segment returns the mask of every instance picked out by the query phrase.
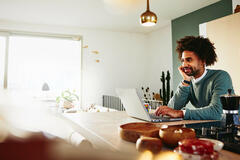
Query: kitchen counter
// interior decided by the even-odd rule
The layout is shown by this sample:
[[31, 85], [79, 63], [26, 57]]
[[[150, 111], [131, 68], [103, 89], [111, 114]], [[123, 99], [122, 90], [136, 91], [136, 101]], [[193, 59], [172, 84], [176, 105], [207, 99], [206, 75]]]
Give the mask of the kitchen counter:
[[[113, 151], [130, 152], [132, 153], [137, 152], [136, 149], [135, 143], [128, 142], [121, 139], [118, 133], [118, 127], [122, 124], [134, 122], [144, 122], [141, 120], [136, 119], [128, 116], [125, 111], [119, 111], [115, 112], [101, 112], [89, 113], [85, 112], [75, 113], [66, 113], [62, 115], [71, 123], [74, 129], [93, 143], [93, 144], [96, 149], [101, 148], [101, 149], [105, 148]], [[235, 153], [224, 150], [220, 151], [220, 159], [224, 160], [233, 159], [240, 159], [240, 155]], [[161, 124], [175, 125], [182, 124], [188, 124], [212, 121], [210, 120], [203, 121], [195, 120], [182, 120], [184, 121], [168, 122], [162, 122]], [[167, 148], [163, 147], [163, 150], [170, 150]]]

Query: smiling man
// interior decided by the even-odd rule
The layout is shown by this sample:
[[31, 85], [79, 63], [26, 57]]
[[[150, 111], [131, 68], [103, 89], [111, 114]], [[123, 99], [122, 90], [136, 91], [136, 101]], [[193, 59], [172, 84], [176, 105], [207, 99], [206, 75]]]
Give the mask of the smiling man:
[[[182, 64], [178, 69], [183, 79], [179, 85], [174, 95], [169, 102], [167, 106], [162, 106], [158, 107], [155, 113], [157, 115], [167, 115], [171, 117], [181, 117], [185, 119], [203, 120], [209, 119], [213, 119], [218, 120], [222, 119], [222, 105], [220, 101], [220, 95], [226, 94], [228, 89], [233, 89], [231, 77], [227, 72], [222, 70], [218, 70], [206, 69], [206, 67], [214, 64], [217, 60], [217, 56], [215, 52], [215, 48], [208, 38], [189, 36], [187, 36], [177, 41], [177, 50], [178, 56], [182, 63]], [[190, 102], [193, 107], [185, 107]]]

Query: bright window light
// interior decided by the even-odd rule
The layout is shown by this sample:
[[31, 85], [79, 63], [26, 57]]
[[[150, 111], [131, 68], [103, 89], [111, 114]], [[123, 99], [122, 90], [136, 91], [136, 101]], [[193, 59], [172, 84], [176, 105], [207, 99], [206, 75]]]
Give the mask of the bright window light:
[[49, 38], [22, 36], [10, 36], [9, 39], [8, 78], [8, 89], [24, 90], [31, 91], [37, 94], [42, 91], [43, 84], [46, 83], [48, 84], [50, 90], [58, 94], [67, 89], [73, 90], [73, 89], [80, 93], [81, 81], [81, 41], [78, 41], [67, 39]]
[[3, 89], [4, 78], [4, 74], [5, 62], [4, 64], [5, 60], [5, 55], [6, 51], [5, 50], [6, 42], [6, 38], [1, 36], [0, 37], [0, 89]]

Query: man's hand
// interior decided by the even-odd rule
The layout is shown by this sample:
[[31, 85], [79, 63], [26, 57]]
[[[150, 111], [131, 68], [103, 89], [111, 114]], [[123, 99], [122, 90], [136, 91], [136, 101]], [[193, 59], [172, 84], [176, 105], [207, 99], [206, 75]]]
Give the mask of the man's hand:
[[183, 80], [185, 80], [190, 81], [192, 77], [187, 75], [184, 71], [184, 67], [183, 66], [179, 66], [181, 67], [178, 67], [179, 72], [183, 78]]
[[167, 106], [160, 106], [160, 108], [159, 106], [155, 112], [155, 115], [159, 116], [160, 114], [163, 115], [167, 115], [173, 118], [182, 118], [184, 117], [183, 112], [184, 111], [179, 110], [175, 110]]

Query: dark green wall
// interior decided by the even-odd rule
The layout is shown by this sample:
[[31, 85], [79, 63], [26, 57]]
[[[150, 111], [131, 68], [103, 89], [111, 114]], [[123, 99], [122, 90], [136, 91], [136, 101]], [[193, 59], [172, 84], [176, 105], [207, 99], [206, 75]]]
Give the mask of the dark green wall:
[[178, 71], [178, 68], [181, 64], [179, 60], [178, 61], [178, 56], [176, 52], [176, 41], [185, 36], [191, 35], [196, 36], [200, 35], [199, 34], [199, 24], [200, 24], [219, 18], [227, 15], [232, 14], [232, 0], [222, 0], [218, 2], [211, 5], [198, 10], [178, 18], [173, 20], [171, 25], [172, 27], [172, 39], [173, 67], [173, 88], [175, 91], [179, 83], [182, 79]]

